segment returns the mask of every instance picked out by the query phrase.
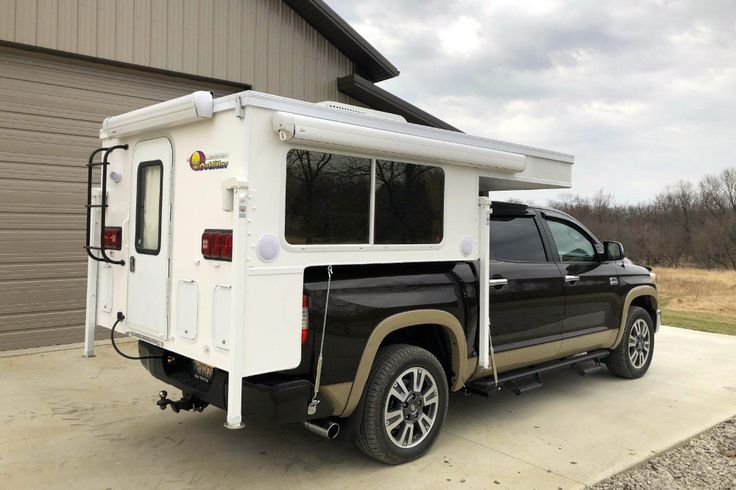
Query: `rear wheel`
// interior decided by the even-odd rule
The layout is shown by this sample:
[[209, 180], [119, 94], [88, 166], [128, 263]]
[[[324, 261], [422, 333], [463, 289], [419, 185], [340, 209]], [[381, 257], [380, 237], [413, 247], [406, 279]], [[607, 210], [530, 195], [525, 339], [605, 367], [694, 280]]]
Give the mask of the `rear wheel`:
[[438, 435], [446, 413], [448, 401], [448, 388], [445, 373], [439, 361], [427, 350], [411, 345], [398, 344], [387, 346], [379, 351], [366, 387], [363, 417], [357, 441], [358, 447], [366, 454], [382, 462], [390, 464], [400, 464], [420, 457], [431, 447]]
[[623, 336], [619, 344], [611, 353], [605, 361], [609, 370], [617, 376], [632, 379], [641, 377], [646, 373], [651, 363], [654, 349], [654, 331], [652, 319], [648, 312], [640, 307], [632, 306], [629, 311]]

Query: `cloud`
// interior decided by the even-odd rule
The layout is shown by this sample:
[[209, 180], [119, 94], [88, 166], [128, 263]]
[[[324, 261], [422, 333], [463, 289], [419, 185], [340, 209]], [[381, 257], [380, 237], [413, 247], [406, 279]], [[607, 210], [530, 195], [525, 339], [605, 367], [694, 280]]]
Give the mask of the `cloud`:
[[[625, 0], [621, 2], [477, 0], [375, 0], [368, 2], [329, 0], [331, 6], [402, 70], [400, 77], [380, 83], [384, 88], [470, 133], [575, 154], [573, 192], [589, 196], [602, 188], [616, 195], [619, 201], [641, 201], [681, 178], [694, 179], [736, 164], [736, 123], [736, 7], [731, 0]], [[558, 192], [537, 191], [514, 196], [541, 202]]]

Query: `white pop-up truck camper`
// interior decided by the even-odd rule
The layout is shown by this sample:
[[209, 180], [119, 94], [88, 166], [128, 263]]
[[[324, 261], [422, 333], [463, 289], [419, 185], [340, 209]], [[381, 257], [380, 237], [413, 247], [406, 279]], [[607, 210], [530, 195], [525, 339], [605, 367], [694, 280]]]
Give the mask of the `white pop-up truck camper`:
[[[420, 362], [413, 395], [402, 394], [406, 419], [420, 424], [385, 436], [397, 446], [395, 456], [373, 455], [387, 461], [404, 461], [426, 450], [444, 416], [441, 397], [478, 377], [498, 376], [505, 364], [495, 357], [489, 324], [489, 297], [494, 286], [477, 277], [489, 278], [489, 191], [570, 187], [572, 156], [408, 123], [402, 117], [338, 103], [309, 103], [248, 91], [216, 99], [209, 92], [200, 92], [106, 119], [101, 130], [102, 147], [90, 156], [87, 241], [89, 260], [85, 354], [94, 355], [94, 330], [97, 325], [139, 338], [141, 360], [153, 375], [182, 390], [184, 399], [172, 402], [162, 391], [161, 408], [188, 409], [213, 404], [227, 410], [227, 428], [240, 428], [251, 407], [280, 421], [300, 421], [316, 432], [332, 437], [349, 418], [362, 417], [354, 432], [365, 441], [373, 386], [378, 378], [377, 363], [388, 362], [387, 347], [413, 344], [442, 365], [442, 376]], [[92, 188], [95, 169], [101, 169], [101, 186]]]

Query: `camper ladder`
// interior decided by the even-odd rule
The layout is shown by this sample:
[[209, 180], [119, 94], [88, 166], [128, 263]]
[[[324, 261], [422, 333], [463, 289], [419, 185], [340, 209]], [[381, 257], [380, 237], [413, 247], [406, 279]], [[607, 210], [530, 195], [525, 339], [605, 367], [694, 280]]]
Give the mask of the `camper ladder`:
[[[114, 151], [118, 149], [128, 150], [128, 145], [126, 144], [108, 147], [98, 148], [91, 153], [87, 165], [88, 172], [86, 214], [86, 239], [84, 248], [91, 259], [96, 261], [119, 265], [126, 265], [124, 260], [114, 260], [107, 256], [104, 244], [105, 225], [107, 204], [107, 178], [108, 156]], [[92, 219], [92, 213], [94, 208], [100, 208], [100, 227], [99, 246], [93, 246], [91, 241]], [[94, 167], [101, 167], [101, 198], [99, 203], [93, 203], [93, 171]], [[99, 153], [104, 153], [102, 160], [98, 162], [94, 162], [94, 157]], [[92, 251], [100, 251], [100, 256], [95, 255]]]

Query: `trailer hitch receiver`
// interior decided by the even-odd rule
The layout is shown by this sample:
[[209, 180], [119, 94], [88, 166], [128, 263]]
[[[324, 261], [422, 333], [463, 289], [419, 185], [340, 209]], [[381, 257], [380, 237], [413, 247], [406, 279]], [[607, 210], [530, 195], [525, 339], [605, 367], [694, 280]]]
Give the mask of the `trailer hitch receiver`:
[[187, 411], [192, 410], [196, 412], [202, 412], [209, 404], [191, 394], [184, 394], [180, 400], [174, 401], [167, 398], [169, 394], [164, 390], [159, 391], [159, 399], [156, 403], [161, 410], [165, 410], [167, 406], [171, 406], [172, 410], [176, 413], [182, 410]]

